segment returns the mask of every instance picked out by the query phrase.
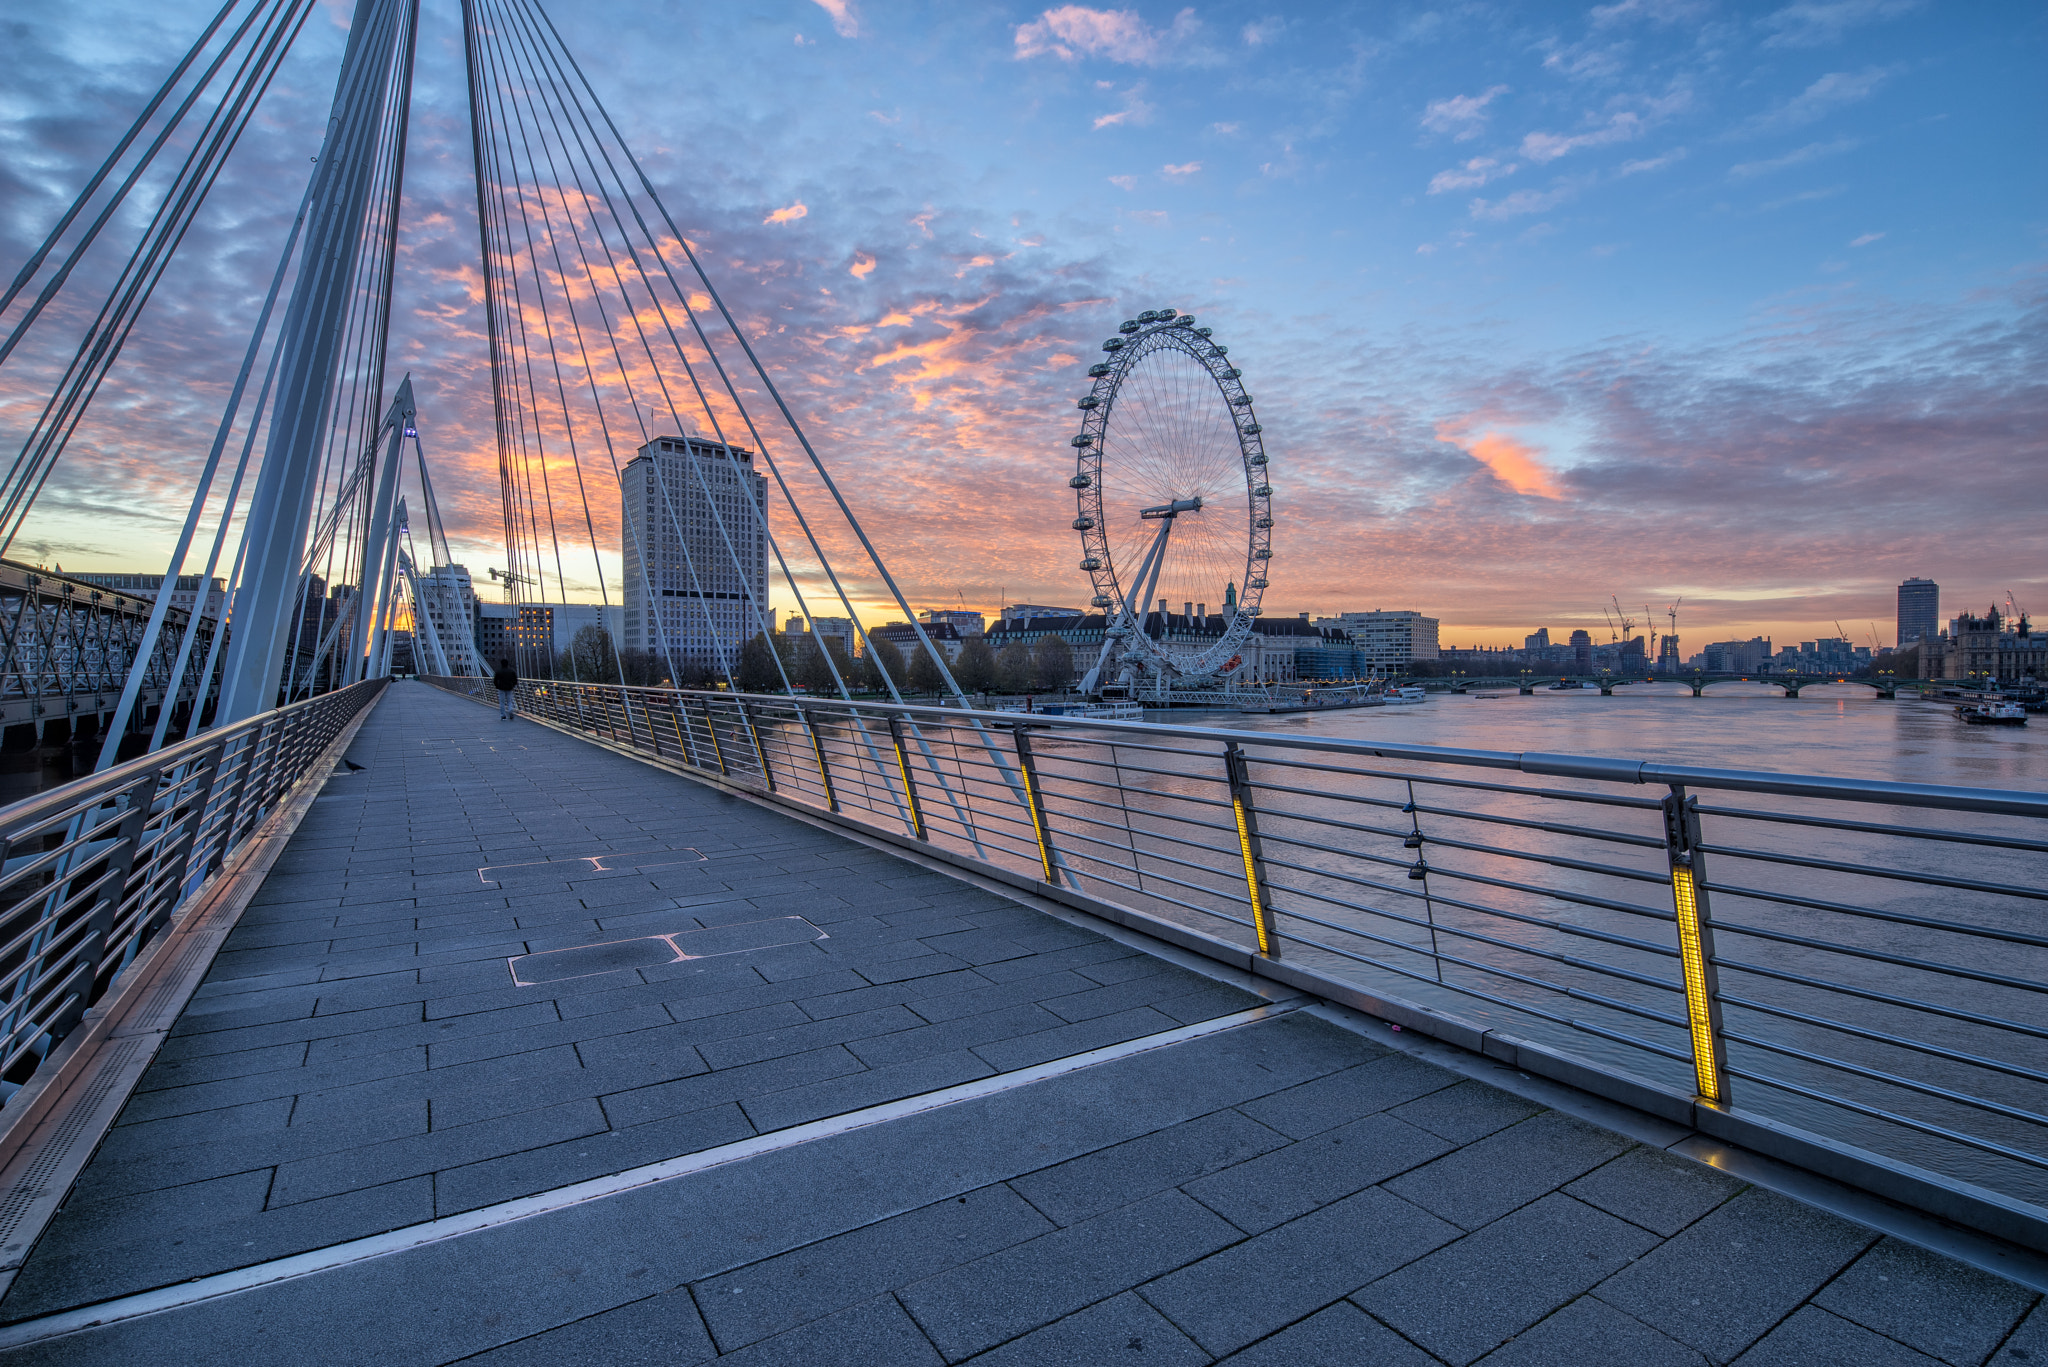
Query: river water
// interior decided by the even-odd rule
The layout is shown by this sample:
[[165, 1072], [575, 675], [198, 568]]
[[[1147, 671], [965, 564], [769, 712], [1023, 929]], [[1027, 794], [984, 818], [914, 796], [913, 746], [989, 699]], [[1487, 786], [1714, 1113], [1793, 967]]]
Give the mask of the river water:
[[[2048, 791], [2048, 714], [2023, 727], [1970, 726], [1959, 721], [1951, 704], [1881, 699], [1856, 684], [1808, 687], [1794, 700], [1768, 685], [1721, 682], [1696, 699], [1685, 685], [1630, 685], [1605, 698], [1595, 690], [1539, 691], [1534, 696], [1432, 694], [1424, 705], [1271, 716], [1204, 713], [1200, 721], [1243, 730], [1278, 731], [1298, 729], [1318, 735], [1481, 749], [1565, 753], [1867, 779]], [[1196, 714], [1172, 713], [1152, 719], [1195, 722]]]

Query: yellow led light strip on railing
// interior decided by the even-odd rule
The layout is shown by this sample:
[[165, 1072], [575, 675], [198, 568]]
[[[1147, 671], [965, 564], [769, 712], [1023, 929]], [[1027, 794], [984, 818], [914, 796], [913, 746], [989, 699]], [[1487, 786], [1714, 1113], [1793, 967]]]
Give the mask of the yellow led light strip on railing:
[[1044, 877], [1047, 882], [1056, 882], [1054, 863], [1046, 829], [1045, 820], [1035, 779], [1034, 766], [1026, 761], [1019, 766], [1041, 859]]
[[913, 833], [917, 839], [924, 840], [928, 838], [912, 776], [909, 758], [899, 725], [893, 718], [890, 730], [899, 770], [899, 775], [909, 814]]
[[1270, 955], [1272, 951], [1269, 941], [1266, 917], [1260, 893], [1257, 869], [1243, 800], [1233, 793], [1232, 800], [1252, 915], [1259, 951], [1263, 955]]
[[1721, 1101], [1716, 1063], [1706, 973], [1693, 868], [1685, 865], [1672, 865], [1671, 873], [1688, 1022], [1699, 1095], [1710, 1101]]

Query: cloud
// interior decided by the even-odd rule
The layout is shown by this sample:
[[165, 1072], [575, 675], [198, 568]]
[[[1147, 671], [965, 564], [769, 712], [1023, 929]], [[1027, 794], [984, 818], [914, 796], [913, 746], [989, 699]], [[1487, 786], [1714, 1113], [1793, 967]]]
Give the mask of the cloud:
[[1883, 232], [1875, 232], [1861, 235], [1849, 242], [1849, 247], [1857, 248], [1874, 243], [1884, 238], [1887, 234]]
[[1849, 151], [1860, 145], [1859, 139], [1845, 137], [1829, 141], [1809, 144], [1774, 158], [1737, 164], [1730, 168], [1729, 176], [1737, 180], [1753, 178]]
[[1190, 161], [1179, 165], [1167, 164], [1162, 167], [1162, 173], [1169, 177], [1178, 179], [1188, 177], [1200, 172], [1203, 168], [1203, 163], [1199, 161]]
[[860, 23], [858, 11], [852, 0], [814, 0], [831, 18], [835, 31], [844, 38], [853, 38], [860, 36]]
[[799, 201], [788, 206], [774, 210], [761, 222], [765, 225], [780, 224], [794, 221], [807, 217], [808, 207]]
[[1457, 446], [1482, 464], [1492, 475], [1519, 495], [1558, 500], [1564, 497], [1553, 472], [1542, 461], [1534, 448], [1498, 431], [1486, 431], [1475, 437], [1468, 436], [1468, 418], [1437, 424], [1436, 440]]
[[1461, 166], [1442, 171], [1432, 178], [1427, 192], [1432, 195], [1457, 190], [1476, 188], [1514, 173], [1520, 167], [1514, 163], [1503, 165], [1495, 158], [1477, 157], [1469, 160]]
[[1804, 191], [1764, 203], [1760, 207], [1761, 212], [1770, 212], [1796, 204], [1820, 201], [1842, 194], [1846, 189], [1846, 185], [1836, 185]]
[[1137, 177], [1126, 174], [1107, 177], [1108, 182], [1128, 192], [1134, 190]]
[[1022, 60], [1048, 55], [1070, 63], [1091, 57], [1131, 65], [1151, 66], [1206, 58], [1197, 45], [1201, 25], [1190, 8], [1181, 10], [1167, 29], [1153, 30], [1136, 11], [1097, 9], [1069, 3], [1044, 11], [1038, 19], [1015, 28], [1015, 58]]
[[1586, 182], [1576, 181], [1559, 185], [1548, 191], [1523, 190], [1513, 193], [1500, 200], [1474, 199], [1470, 205], [1471, 216], [1476, 219], [1499, 220], [1530, 214], [1546, 212], [1576, 195]]
[[1625, 162], [1619, 169], [1618, 174], [1623, 177], [1661, 170], [1684, 159], [1688, 154], [1687, 149], [1681, 147], [1659, 157]]
[[854, 262], [849, 269], [849, 273], [856, 278], [863, 279], [875, 270], [877, 263], [875, 257], [866, 253], [856, 253]]
[[1255, 49], [1265, 46], [1276, 40], [1286, 27], [1286, 20], [1271, 17], [1246, 24], [1241, 31], [1241, 36], [1246, 46]]
[[1092, 126], [1095, 130], [1127, 124], [1139, 125], [1149, 123], [1155, 110], [1154, 106], [1141, 97], [1144, 88], [1142, 83], [1123, 92], [1124, 105], [1122, 109], [1100, 116], [1093, 120]]
[[1218, 122], [1211, 125], [1211, 131], [1224, 136], [1232, 135], [1240, 131], [1240, 124], [1233, 122]]
[[1477, 137], [1484, 130], [1488, 106], [1494, 99], [1511, 91], [1507, 85], [1495, 85], [1477, 95], [1452, 97], [1429, 102], [1420, 121], [1421, 126], [1433, 132], [1448, 134], [1458, 141], [1465, 141]]
[[1764, 41], [1765, 47], [1794, 48], [1822, 46], [1839, 41], [1849, 29], [1863, 24], [1899, 18], [1920, 8], [1922, 0], [1803, 0], [1785, 7], [1762, 19], [1759, 24], [1770, 32]]
[[1882, 85], [1889, 74], [1884, 68], [1873, 67], [1857, 73], [1835, 72], [1824, 74], [1801, 93], [1777, 107], [1746, 121], [1738, 131], [1753, 134], [1795, 128], [1818, 120], [1846, 106], [1866, 99]]
[[1589, 16], [1594, 28], [1605, 27], [1636, 19], [1665, 24], [1673, 24], [1692, 21], [1706, 14], [1710, 7], [1704, 0], [1617, 0], [1617, 3], [1594, 7]]
[[1633, 111], [1618, 111], [1611, 115], [1604, 125], [1579, 133], [1567, 135], [1538, 132], [1527, 134], [1521, 144], [1522, 155], [1539, 164], [1553, 161], [1579, 149], [1609, 145], [1634, 139], [1645, 131], [1646, 125], [1641, 115]]

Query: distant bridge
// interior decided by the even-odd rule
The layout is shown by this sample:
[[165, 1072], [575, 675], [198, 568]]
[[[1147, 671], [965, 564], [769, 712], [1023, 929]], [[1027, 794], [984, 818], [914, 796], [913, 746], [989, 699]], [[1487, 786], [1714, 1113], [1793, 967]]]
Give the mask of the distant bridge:
[[1787, 698], [1797, 698], [1804, 687], [1838, 684], [1858, 685], [1872, 690], [1880, 699], [1894, 700], [1900, 681], [1841, 675], [1771, 675], [1747, 673], [1701, 671], [1682, 675], [1574, 676], [1535, 675], [1451, 676], [1450, 692], [1463, 693], [1482, 688], [1515, 688], [1525, 696], [1561, 683], [1598, 688], [1603, 696], [1611, 696], [1616, 687], [1644, 683], [1672, 683], [1689, 685], [1695, 698], [1703, 695], [1709, 684], [1731, 682], [1761, 683], [1780, 689]]
[[[0, 560], [0, 726], [10, 732], [33, 726], [38, 738], [56, 742], [69, 738], [74, 731], [98, 731], [98, 718], [116, 710], [153, 606], [152, 598], [102, 587], [34, 566]], [[193, 615], [170, 608], [146, 667], [135, 708], [137, 719], [152, 719], [170, 692], [169, 678]], [[172, 706], [191, 700], [212, 639], [214, 621], [201, 617], [196, 641]], [[44, 736], [46, 726], [65, 723], [56, 735]]]

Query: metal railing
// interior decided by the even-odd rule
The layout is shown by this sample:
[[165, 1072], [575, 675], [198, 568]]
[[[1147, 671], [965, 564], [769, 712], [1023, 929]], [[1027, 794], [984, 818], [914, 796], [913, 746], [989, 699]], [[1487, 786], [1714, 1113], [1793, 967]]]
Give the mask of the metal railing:
[[[2048, 1248], [2048, 795], [1359, 741], [1199, 727], [551, 682], [522, 683], [518, 705], [536, 718], [1043, 890], [1306, 988], [2019, 1241]], [[487, 680], [443, 679], [439, 686], [494, 702]]]
[[10, 1096], [88, 1009], [108, 994], [121, 973], [229, 859], [349, 722], [375, 699], [387, 681], [378, 678], [195, 736], [151, 754], [0, 809], [0, 1053], [0, 1090]]

